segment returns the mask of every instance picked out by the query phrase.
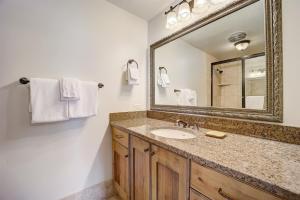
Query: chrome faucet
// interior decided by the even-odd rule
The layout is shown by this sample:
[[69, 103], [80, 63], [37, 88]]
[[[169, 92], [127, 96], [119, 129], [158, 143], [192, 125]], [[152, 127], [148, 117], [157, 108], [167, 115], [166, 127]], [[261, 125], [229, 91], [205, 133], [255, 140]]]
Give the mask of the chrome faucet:
[[177, 121], [176, 119], [176, 124], [175, 125], [179, 127], [181, 127], [181, 125], [184, 129], [185, 128], [188, 126], [188, 123], [184, 121], [178, 119]]
[[200, 130], [200, 126], [196, 123], [193, 125], [189, 125], [189, 128], [191, 128], [198, 131]]

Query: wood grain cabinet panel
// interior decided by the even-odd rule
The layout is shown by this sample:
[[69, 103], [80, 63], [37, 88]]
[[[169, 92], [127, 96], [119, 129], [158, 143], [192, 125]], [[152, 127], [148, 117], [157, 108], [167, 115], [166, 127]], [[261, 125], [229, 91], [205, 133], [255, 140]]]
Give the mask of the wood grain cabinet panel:
[[151, 187], [152, 195], [152, 200], [188, 200], [188, 160], [180, 156], [161, 148], [156, 146], [152, 146], [151, 161], [152, 183]]
[[131, 199], [134, 200], [149, 200], [150, 198], [150, 192], [149, 194], [150, 188], [150, 144], [147, 142], [143, 141], [143, 140], [133, 136], [130, 136], [131, 144], [130, 150], [131, 164]]
[[113, 140], [113, 175], [114, 185], [117, 192], [122, 199], [127, 200], [129, 197], [129, 182], [128, 175], [129, 171], [128, 164], [129, 164], [128, 157], [128, 149], [123, 146], [117, 142]]
[[279, 198], [274, 196], [270, 194], [241, 182], [210, 169], [197, 164], [197, 163], [192, 162], [191, 167], [191, 187], [208, 197], [214, 200], [279, 200]]
[[192, 189], [190, 189], [190, 200], [210, 200], [210, 199], [198, 192]]
[[114, 128], [112, 128], [112, 134], [113, 140], [114, 140], [123, 145], [123, 146], [128, 148], [129, 142], [128, 144], [129, 139], [127, 138], [129, 138], [129, 134], [122, 131], [118, 129]]

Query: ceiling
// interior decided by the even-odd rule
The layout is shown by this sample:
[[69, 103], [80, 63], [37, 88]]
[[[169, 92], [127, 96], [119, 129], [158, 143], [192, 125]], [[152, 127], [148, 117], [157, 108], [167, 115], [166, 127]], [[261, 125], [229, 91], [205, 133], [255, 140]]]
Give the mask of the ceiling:
[[[259, 1], [238, 11], [231, 14], [201, 28], [182, 37], [183, 40], [193, 46], [206, 52], [211, 55], [220, 60], [242, 56], [260, 52], [264, 52], [265, 47], [264, 14], [264, 1]], [[251, 40], [249, 48], [245, 51], [237, 51], [232, 43], [229, 42], [228, 39], [231, 34], [238, 31], [242, 31], [247, 33], [247, 39]]]
[[171, 5], [176, 0], [106, 0], [109, 2], [123, 9], [148, 21], [158, 14], [163, 11]]

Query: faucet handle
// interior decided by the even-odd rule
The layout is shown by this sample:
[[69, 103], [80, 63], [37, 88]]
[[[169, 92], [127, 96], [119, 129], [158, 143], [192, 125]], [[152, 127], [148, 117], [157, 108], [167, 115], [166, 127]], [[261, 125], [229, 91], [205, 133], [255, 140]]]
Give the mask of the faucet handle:
[[183, 128], [186, 128], [188, 125], [188, 123], [181, 120], [176, 120], [176, 121], [175, 125], [181, 127], [181, 124]]
[[189, 128], [195, 129], [199, 131], [200, 129], [199, 125], [196, 123], [193, 125], [189, 125]]

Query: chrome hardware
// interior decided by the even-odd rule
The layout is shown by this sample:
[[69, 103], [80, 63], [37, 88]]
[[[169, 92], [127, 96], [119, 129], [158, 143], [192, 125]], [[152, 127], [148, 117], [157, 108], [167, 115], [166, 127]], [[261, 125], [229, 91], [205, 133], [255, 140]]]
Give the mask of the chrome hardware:
[[231, 198], [224, 193], [221, 187], [220, 189], [219, 187], [218, 192], [221, 196], [227, 200], [232, 200], [232, 198]]
[[188, 125], [188, 123], [181, 120], [176, 120], [176, 124], [175, 125], [179, 127], [183, 126], [181, 127], [186, 128]]
[[198, 124], [193, 124], [195, 125], [189, 125], [189, 128], [191, 128], [198, 131], [200, 130], [200, 128]]
[[121, 139], [125, 137], [121, 135], [116, 135], [114, 136], [118, 139]]
[[[23, 77], [19, 79], [19, 83], [25, 85], [31, 82], [30, 81], [28, 78], [25, 77]], [[102, 83], [98, 83], [98, 88], [103, 88], [104, 86], [104, 84]]]

